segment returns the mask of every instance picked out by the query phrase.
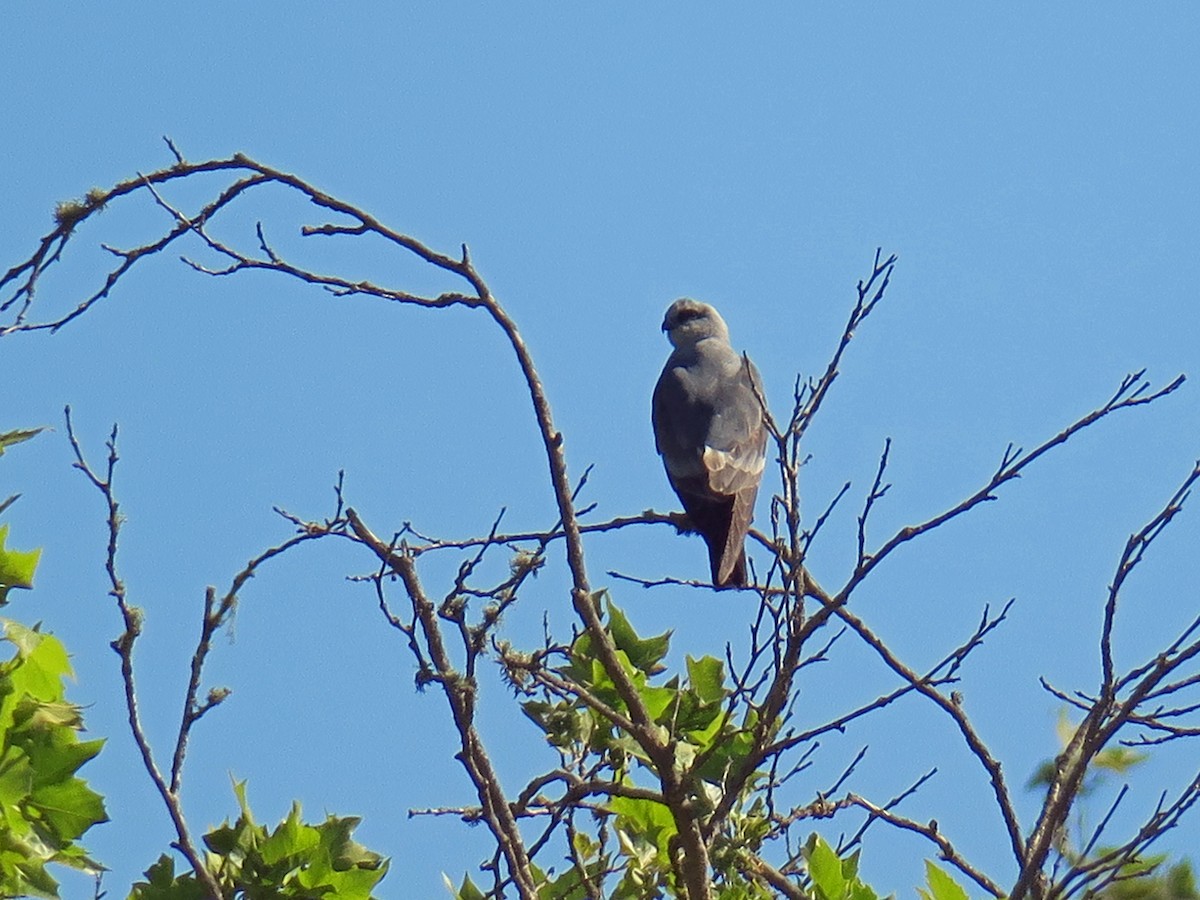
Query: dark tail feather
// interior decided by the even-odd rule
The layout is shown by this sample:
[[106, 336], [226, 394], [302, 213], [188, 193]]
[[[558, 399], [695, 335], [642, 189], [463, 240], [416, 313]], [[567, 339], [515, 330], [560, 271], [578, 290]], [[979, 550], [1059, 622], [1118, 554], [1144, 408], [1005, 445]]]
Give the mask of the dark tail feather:
[[731, 503], [707, 504], [701, 509], [689, 510], [689, 515], [707, 544], [712, 582], [717, 587], [738, 586], [744, 587], [749, 585], [744, 548], [744, 536], [731, 533], [733, 507]]
[[712, 546], [721, 548], [717, 554], [710, 553], [714, 575], [714, 583], [720, 586], [731, 586], [748, 587], [750, 583], [747, 573], [747, 563], [745, 549], [745, 541], [752, 517], [757, 490], [755, 486], [734, 496], [729, 506], [720, 543]]
[[[749, 523], [749, 516], [746, 510], [746, 497], [742, 496], [719, 500], [715, 502], [679, 490], [680, 497], [693, 527], [703, 538], [707, 546], [713, 585], [720, 587], [749, 585], [744, 547], [745, 530]], [[753, 504], [753, 494], [749, 494], [749, 504]]]
[[710, 546], [710, 566], [714, 585], [721, 587], [733, 586], [746, 587], [750, 584], [747, 571], [746, 555], [743, 548], [739, 549], [731, 570], [722, 581], [720, 574], [723, 562], [728, 566], [728, 561], [723, 559], [726, 542], [723, 541], [719, 550], [715, 553]]

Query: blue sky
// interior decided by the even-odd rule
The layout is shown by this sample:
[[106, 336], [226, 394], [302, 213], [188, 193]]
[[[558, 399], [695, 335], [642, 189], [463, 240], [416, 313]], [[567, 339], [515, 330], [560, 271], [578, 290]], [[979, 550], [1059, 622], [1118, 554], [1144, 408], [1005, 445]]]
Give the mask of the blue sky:
[[[902, 257], [888, 299], [854, 341], [843, 375], [809, 438], [804, 500], [819, 511], [847, 479], [862, 498], [886, 438], [893, 438], [890, 494], [878, 512], [877, 537], [948, 507], [989, 477], [1009, 440], [1030, 447], [1107, 398], [1126, 372], [1146, 367], [1156, 384], [1200, 371], [1200, 313], [1194, 299], [1200, 201], [1199, 8], [1192, 4], [760, 4], [750, 11], [717, 4], [263, 4], [164, 10], [158, 5], [8, 5], [0, 22], [0, 253], [3, 269], [32, 252], [58, 201], [170, 163], [164, 133], [192, 160], [242, 151], [298, 175], [446, 251], [469, 242], [477, 266], [522, 326], [547, 385], [574, 475], [595, 464], [587, 496], [604, 516], [675, 507], [649, 431], [649, 393], [668, 348], [658, 328], [669, 301], [686, 294], [715, 303], [763, 373], [773, 408], [783, 414], [793, 378], [821, 371], [877, 245]], [[128, 518], [119, 560], [134, 601], [148, 612], [138, 671], [151, 736], [164, 748], [176, 721], [204, 591], [288, 533], [272, 504], [312, 518], [329, 512], [336, 471], [346, 469], [348, 496], [381, 533], [410, 520], [428, 534], [483, 533], [502, 506], [512, 528], [547, 527], [555, 519], [541, 451], [513, 361], [483, 316], [342, 299], [265, 274], [213, 281], [171, 258], [154, 259], [91, 313], [56, 335], [19, 335], [0, 344], [8, 427], [52, 424], [57, 430], [4, 456], [3, 490], [25, 493], [10, 515], [13, 545], [46, 547], [37, 590], [12, 605], [14, 617], [42, 621], [72, 649], [90, 729], [110, 744], [86, 770], [114, 817], [87, 844], [113, 870], [105, 886], [118, 897], [171, 837], [124, 726], [111, 639], [120, 629], [104, 584], [102, 500], [71, 467], [60, 411], [67, 402], [95, 460], [114, 420], [122, 429], [118, 491]], [[343, 579], [372, 565], [348, 547], [312, 546], [262, 572], [243, 593], [233, 639], [215, 650], [210, 679], [235, 693], [196, 733], [184, 795], [191, 823], [201, 830], [236, 812], [228, 777], [246, 778], [261, 818], [276, 821], [298, 797], [309, 814], [361, 814], [363, 842], [394, 859], [380, 896], [439, 896], [442, 870], [457, 878], [482, 855], [482, 835], [450, 820], [407, 819], [407, 808], [469, 801], [441, 697], [412, 691], [413, 664], [364, 589]], [[890, 560], [860, 600], [859, 612], [917, 665], [972, 628], [984, 604], [1018, 597], [1011, 620], [967, 668], [964, 700], [1015, 783], [1055, 750], [1056, 705], [1036, 684], [1040, 673], [1067, 689], [1095, 686], [1101, 603], [1125, 537], [1160, 508], [1200, 454], [1200, 394], [1192, 382], [1169, 399], [1100, 424], [1008, 486], [1000, 499]], [[935, 764], [940, 773], [906, 808], [917, 820], [935, 815], [974, 860], [1005, 878], [1004, 840], [982, 774], [935, 712], [914, 700], [822, 748], [808, 789], [824, 789], [861, 744], [872, 745], [855, 790], [886, 799]], [[702, 576], [703, 548], [660, 528], [593, 540], [588, 568], [646, 632], [675, 628], [676, 654], [713, 652], [742, 635], [748, 611], [728, 596], [634, 589], [603, 574]], [[1119, 660], [1138, 661], [1196, 614], [1200, 510], [1188, 509], [1157, 546], [1121, 606]], [[219, 233], [250, 242], [259, 217], [280, 246], [318, 265], [426, 291], [456, 286], [376, 246], [301, 242], [294, 229], [314, 216], [281, 194], [253, 198]], [[163, 212], [144, 200], [109, 210], [82, 231], [38, 302], [66, 309], [96, 285], [108, 259], [95, 245], [140, 243], [164, 226]], [[812, 721], [891, 685], [877, 662], [853, 649], [806, 686], [799, 706]], [[482, 724], [509, 786], [533, 770], [537, 735], [494, 690]], [[909, 893], [928, 848], [878, 830], [865, 852], [864, 872], [884, 890]], [[569, 624], [564, 567], [555, 559], [506, 626], [514, 639], [536, 640], [543, 609], [560, 628]], [[1195, 772], [1195, 748], [1163, 748], [1137, 777], [1131, 815]], [[813, 551], [816, 577], [838, 584], [853, 552], [852, 506]], [[1194, 816], [1163, 843], [1178, 851], [1200, 844]], [[211, 181], [171, 196], [192, 205], [214, 188]], [[66, 880], [67, 896], [90, 896], [90, 883]], [[439, 587], [453, 560], [426, 575]]]

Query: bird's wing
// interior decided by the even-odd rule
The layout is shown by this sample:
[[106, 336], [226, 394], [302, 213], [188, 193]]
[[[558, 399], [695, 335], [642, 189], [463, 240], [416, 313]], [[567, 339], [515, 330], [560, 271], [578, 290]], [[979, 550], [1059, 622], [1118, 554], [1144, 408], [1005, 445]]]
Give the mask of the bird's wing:
[[711, 492], [731, 498], [728, 525], [714, 575], [716, 584], [746, 584], [744, 542], [752, 520], [758, 490], [765, 466], [767, 433], [760, 394], [754, 387], [761, 383], [749, 360], [744, 360], [737, 378], [723, 385], [714, 406], [716, 411], [702, 458]]
[[711, 491], [723, 495], [740, 495], [748, 491], [756, 492], [764, 470], [767, 433], [760, 398], [753, 385], [759, 383], [757, 374], [747, 360], [740, 369], [738, 377], [721, 386], [714, 400], [714, 415], [705, 441], [702, 459]]

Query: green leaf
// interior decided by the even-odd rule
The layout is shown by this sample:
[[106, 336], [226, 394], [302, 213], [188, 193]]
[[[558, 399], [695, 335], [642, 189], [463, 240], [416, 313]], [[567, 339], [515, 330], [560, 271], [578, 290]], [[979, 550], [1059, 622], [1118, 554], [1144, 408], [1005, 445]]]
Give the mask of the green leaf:
[[671, 630], [652, 638], [641, 639], [621, 609], [608, 599], [607, 606], [609, 621], [608, 626], [617, 648], [625, 652], [634, 667], [649, 675], [658, 674], [666, 668], [660, 662], [668, 653]]
[[719, 703], [725, 699], [727, 692], [724, 682], [724, 666], [722, 661], [711, 656], [705, 656], [698, 660], [688, 655], [686, 661], [689, 683], [703, 703]]
[[813, 835], [805, 852], [808, 864], [808, 873], [823, 900], [842, 900], [846, 897], [848, 885], [843, 873], [841, 861], [831, 847], [819, 835]]
[[169, 886], [174, 880], [174, 861], [168, 854], [162, 854], [157, 861], [148, 868], [144, 873], [148, 880], [149, 885], [160, 888]]
[[1200, 896], [1189, 860], [1184, 860], [1172, 866], [1162, 878], [1168, 892], [1168, 896], [1182, 900], [1195, 900]]
[[18, 551], [7, 549], [4, 546], [8, 533], [8, 525], [4, 524], [0, 526], [0, 606], [6, 603], [9, 590], [16, 588], [29, 589], [33, 587], [33, 578], [41, 553], [40, 549], [29, 551]]
[[33, 429], [21, 430], [17, 430], [0, 433], [0, 455], [2, 455], [7, 448], [16, 444], [29, 440], [44, 430], [44, 426]]
[[264, 861], [270, 865], [278, 863], [293, 855], [307, 853], [320, 846], [321, 838], [317, 829], [303, 823], [301, 819], [301, 808], [299, 802], [294, 802], [289, 815], [261, 845], [260, 852]]
[[106, 740], [102, 739], [84, 742], [62, 740], [63, 733], [59, 730], [42, 735], [40, 740], [29, 743], [28, 752], [36, 761], [36, 786], [62, 781], [73, 774], [84, 764], [96, 756], [104, 746]]
[[9, 884], [19, 886], [15, 895], [30, 896], [58, 900], [58, 883], [47, 871], [41, 860], [27, 859], [15, 864], [12, 874], [0, 882], [0, 889]]
[[469, 875], [465, 874], [463, 879], [462, 886], [456, 890], [453, 885], [448, 876], [443, 873], [443, 880], [447, 888], [451, 893], [455, 900], [485, 900], [485, 896], [481, 890], [474, 884]]
[[322, 845], [328, 848], [335, 870], [344, 871], [353, 867], [364, 868], [376, 868], [384, 863], [384, 858], [354, 841], [351, 836], [362, 820], [358, 817], [340, 817], [328, 816], [323, 824], [315, 829], [320, 833]]
[[[20, 747], [10, 745], [0, 757], [0, 810], [19, 810], [21, 805], [32, 790], [34, 773], [30, 760]], [[11, 820], [8, 827], [13, 827]]]
[[205, 889], [190, 872], [176, 878], [174, 872], [174, 861], [164, 853], [158, 861], [145, 871], [147, 881], [133, 884], [128, 900], [202, 900], [208, 896]]
[[552, 704], [538, 699], [522, 702], [522, 710], [545, 734], [549, 742], [556, 747], [564, 748], [569, 746], [574, 742], [585, 742], [592, 731], [592, 719], [586, 710], [578, 709], [573, 703], [564, 700]]
[[78, 838], [93, 825], [108, 820], [102, 797], [93, 791], [80, 779], [72, 778], [65, 781], [50, 784], [34, 789], [28, 801], [39, 808], [44, 824], [49, 825], [60, 838], [71, 840]]
[[206, 834], [203, 839], [206, 845], [211, 852], [220, 856], [229, 856], [237, 849], [240, 831], [226, 822], [224, 824], [215, 828]]
[[[747, 716], [746, 721], [741, 728], [728, 729], [719, 735], [709, 739], [707, 730], [689, 737], [706, 750], [715, 742], [715, 747], [697, 774], [706, 780], [715, 783], [721, 783], [726, 772], [746, 758], [753, 748], [753, 732], [755, 717]], [[720, 718], [716, 722], [719, 727]]]
[[649, 799], [618, 797], [610, 801], [609, 808], [618, 815], [618, 822], [628, 832], [642, 839], [655, 847], [658, 855], [664, 860], [669, 858], [669, 842], [677, 833], [677, 826], [668, 808], [663, 804]]
[[253, 815], [248, 804], [246, 786], [247, 788], [247, 780], [239, 781], [233, 780], [233, 789], [238, 802], [241, 814], [239, 822], [244, 821], [246, 825], [253, 826], [255, 823]]
[[[658, 722], [662, 719], [678, 696], [678, 692], [667, 687], [644, 686], [638, 691], [652, 719]], [[665, 715], [665, 719], [670, 719], [671, 715]]]
[[948, 873], [930, 860], [926, 860], [925, 865], [929, 895], [934, 900], [970, 900], [969, 895]]
[[579, 859], [585, 862], [589, 862], [597, 856], [600, 845], [591, 838], [586, 832], [580, 830], [575, 832], [572, 841], [572, 845], [576, 855]]
[[1054, 760], [1044, 760], [1037, 768], [1026, 784], [1026, 789], [1033, 789], [1039, 787], [1047, 787], [1052, 784], [1057, 772], [1057, 766]]
[[[4, 631], [3, 637], [15, 645], [21, 665], [12, 672], [13, 690], [28, 693], [33, 699], [51, 703], [63, 702], [65, 695], [62, 680], [73, 675], [68, 653], [62, 643], [52, 635], [42, 633], [12, 620], [0, 619]], [[70, 717], [63, 712], [64, 719]]]
[[842, 870], [845, 877], [849, 879], [857, 879], [858, 867], [861, 855], [861, 849], [842, 860]]
[[687, 730], [686, 735], [688, 741], [696, 746], [702, 751], [708, 750], [719, 738], [723, 738], [723, 733], [724, 716], [721, 710], [717, 709], [708, 724], [703, 728]]
[[864, 884], [856, 878], [853, 882], [848, 895], [848, 900], [878, 900], [878, 895], [872, 888]]
[[1097, 754], [1093, 761], [1095, 767], [1107, 770], [1118, 774], [1122, 774], [1145, 761], [1148, 757], [1148, 753], [1135, 751], [1127, 747], [1115, 746], [1104, 750]]

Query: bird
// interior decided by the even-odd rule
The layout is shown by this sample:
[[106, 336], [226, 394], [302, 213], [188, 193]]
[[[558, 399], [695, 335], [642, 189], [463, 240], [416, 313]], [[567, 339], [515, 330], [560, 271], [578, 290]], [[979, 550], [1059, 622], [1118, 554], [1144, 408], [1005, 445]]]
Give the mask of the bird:
[[731, 347], [727, 325], [714, 307], [687, 297], [674, 301], [667, 310], [661, 327], [674, 347], [653, 390], [652, 421], [656, 445], [668, 477], [691, 522], [707, 543], [713, 585], [718, 587], [749, 586], [744, 545], [765, 465], [767, 435], [761, 379], [752, 362]]

